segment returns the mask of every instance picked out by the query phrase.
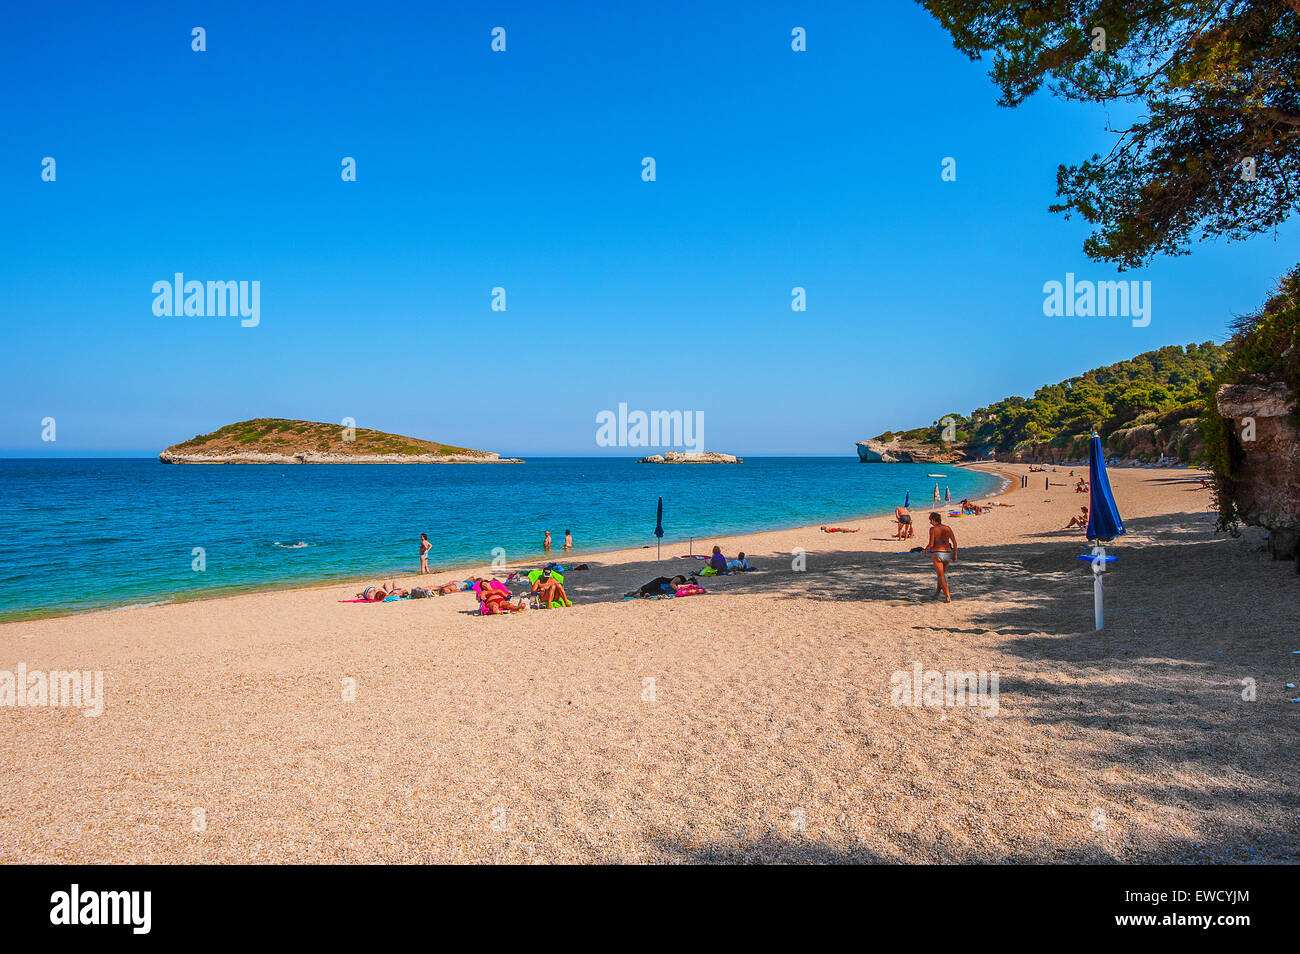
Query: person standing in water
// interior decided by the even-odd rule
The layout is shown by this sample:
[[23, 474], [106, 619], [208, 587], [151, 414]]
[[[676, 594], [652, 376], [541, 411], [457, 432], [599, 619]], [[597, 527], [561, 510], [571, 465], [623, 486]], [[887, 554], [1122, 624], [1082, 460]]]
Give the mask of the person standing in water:
[[427, 574], [431, 572], [427, 560], [427, 555], [432, 546], [427, 538], [427, 534], [421, 533], [421, 537], [419, 550], [420, 570], [420, 574]]
[[572, 550], [573, 546], [573, 542], [570, 530], [566, 529], [564, 542], [562, 547], [565, 552]]
[[936, 512], [930, 514], [930, 532], [929, 541], [924, 552], [930, 555], [937, 575], [936, 597], [942, 595], [946, 604], [951, 602], [946, 575], [947, 568], [955, 558], [956, 548], [955, 536], [950, 528], [942, 523], [941, 515]]
[[550, 552], [552, 548], [552, 539], [549, 530], [545, 530], [543, 545], [544, 552]]

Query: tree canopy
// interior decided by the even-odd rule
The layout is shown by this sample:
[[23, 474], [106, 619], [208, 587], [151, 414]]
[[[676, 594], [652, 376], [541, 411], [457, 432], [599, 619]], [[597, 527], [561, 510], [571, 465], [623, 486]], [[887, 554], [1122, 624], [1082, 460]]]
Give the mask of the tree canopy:
[[1134, 424], [1170, 418], [1180, 420], [1198, 417], [1207, 402], [1210, 384], [1228, 362], [1229, 350], [1212, 342], [1182, 346], [1168, 346], [1038, 389], [1030, 399], [1013, 395], [966, 416], [953, 412], [928, 427], [893, 434], [903, 440], [942, 444], [945, 419], [955, 424], [955, 443], [966, 445], [978, 453], [1007, 453], [1024, 442], [1064, 445], [1096, 429], [1103, 436]]
[[953, 36], [955, 47], [975, 60], [992, 53], [992, 74], [1003, 106], [1015, 106], [1044, 86], [1064, 99], [1102, 103], [1129, 102], [1142, 107], [1140, 119], [1113, 131], [1118, 137], [1109, 154], [1058, 167], [1056, 212], [1079, 215], [1094, 228], [1083, 249], [1093, 259], [1135, 268], [1160, 254], [1187, 254], [1192, 237], [1240, 240], [1275, 228], [1300, 207], [1300, 0], [920, 0]]

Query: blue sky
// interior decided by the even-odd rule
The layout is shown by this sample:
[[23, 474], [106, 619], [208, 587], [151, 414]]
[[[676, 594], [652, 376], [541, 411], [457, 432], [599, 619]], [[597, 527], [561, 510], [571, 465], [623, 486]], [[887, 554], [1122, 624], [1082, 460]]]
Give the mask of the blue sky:
[[[11, 9], [0, 49], [6, 144], [0, 152], [0, 314], [6, 342], [0, 386], [0, 451], [8, 456], [143, 455], [238, 419], [265, 416], [341, 421], [520, 456], [638, 452], [595, 446], [596, 413], [617, 408], [703, 411], [706, 447], [739, 454], [853, 454], [853, 441], [986, 403], [1163, 345], [1223, 338], [1231, 316], [1256, 308], [1299, 249], [1297, 225], [1241, 245], [1207, 244], [1124, 277], [1152, 281], [1153, 321], [1142, 329], [1123, 319], [1043, 317], [1043, 283], [1068, 273], [1100, 281], [1117, 273], [1082, 256], [1083, 223], [1051, 214], [1056, 166], [1109, 148], [1103, 111], [1041, 96], [1014, 110], [1000, 108], [984, 67], [966, 60], [919, 5], [891, 4], [274, 4], [27, 5]], [[236, 319], [155, 317], [151, 285], [180, 271], [189, 279], [260, 281], [261, 324], [244, 329]], [[357, 182], [340, 181], [341, 157], [356, 157]], [[807, 312], [791, 312], [791, 287], [807, 289]], [[641, 157], [656, 158], [657, 182], [641, 181]], [[807, 29], [807, 53], [789, 48], [794, 26]], [[191, 51], [192, 27], [206, 28], [207, 52]], [[507, 52], [490, 51], [494, 26], [506, 28]], [[40, 441], [44, 417], [56, 418], [57, 443]], [[57, 181], [40, 181], [44, 156], [56, 158]], [[945, 156], [957, 159], [957, 182], [940, 180]], [[490, 310], [494, 286], [506, 288], [507, 311]]]

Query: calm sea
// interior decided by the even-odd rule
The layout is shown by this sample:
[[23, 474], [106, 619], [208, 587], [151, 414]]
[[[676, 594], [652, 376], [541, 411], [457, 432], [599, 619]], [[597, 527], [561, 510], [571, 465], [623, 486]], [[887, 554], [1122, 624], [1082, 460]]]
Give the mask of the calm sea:
[[[944, 473], [954, 499], [992, 492], [999, 480], [989, 475], [946, 466], [861, 464], [854, 458], [749, 458], [741, 465], [649, 465], [611, 458], [541, 458], [519, 465], [166, 466], [152, 459], [0, 460], [0, 619], [139, 604], [299, 583], [417, 570], [419, 533], [426, 532], [433, 544], [430, 566], [486, 564], [499, 546], [511, 562], [540, 556], [543, 530], [550, 529], [557, 554], [566, 528], [573, 531], [577, 553], [654, 543], [656, 500], [663, 496], [665, 542], [695, 540], [705, 546], [710, 535], [777, 529], [891, 512], [909, 490], [918, 510], [927, 508], [936, 480], [926, 473]], [[195, 570], [196, 548], [202, 548], [203, 570]]]

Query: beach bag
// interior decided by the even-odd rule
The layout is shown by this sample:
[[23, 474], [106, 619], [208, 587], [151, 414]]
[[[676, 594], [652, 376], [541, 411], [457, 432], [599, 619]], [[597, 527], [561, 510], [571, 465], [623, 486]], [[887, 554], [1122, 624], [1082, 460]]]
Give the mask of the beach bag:
[[699, 575], [707, 577], [710, 576], [717, 576], [717, 570], [711, 566], [708, 566], [700, 571]]
[[432, 594], [428, 589], [421, 587], [415, 587], [410, 592], [410, 598], [415, 599], [421, 599], [430, 598]]

